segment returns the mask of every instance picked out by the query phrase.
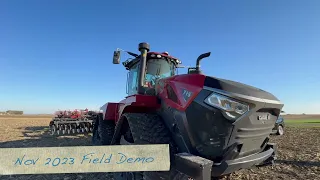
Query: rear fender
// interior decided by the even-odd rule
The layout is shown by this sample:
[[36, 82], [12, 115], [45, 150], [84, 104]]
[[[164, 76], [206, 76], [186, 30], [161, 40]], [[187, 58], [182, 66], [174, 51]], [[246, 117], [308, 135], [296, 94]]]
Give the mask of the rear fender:
[[112, 144], [116, 143], [122, 135], [122, 131], [126, 129], [128, 125], [128, 123], [126, 123], [126, 119], [124, 115], [122, 114], [129, 113], [148, 113], [157, 111], [160, 107], [160, 104], [157, 97], [156, 96], [142, 95], [133, 95], [127, 97], [119, 103], [118, 114], [116, 121], [115, 133], [113, 137]]
[[119, 103], [107, 103], [101, 107], [100, 110], [102, 110], [103, 118], [103, 120], [111, 120], [115, 121], [118, 117], [119, 105]]
[[158, 109], [160, 108], [160, 103], [157, 97], [156, 96], [144, 95], [130, 95], [132, 96], [127, 96], [125, 100], [120, 101], [119, 106], [118, 117], [116, 121], [117, 121], [121, 119], [121, 115], [125, 113], [144, 113], [153, 112]]

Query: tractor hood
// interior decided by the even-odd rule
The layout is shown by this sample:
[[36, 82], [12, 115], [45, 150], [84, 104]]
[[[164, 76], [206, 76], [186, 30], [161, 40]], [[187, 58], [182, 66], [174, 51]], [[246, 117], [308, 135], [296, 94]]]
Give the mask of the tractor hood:
[[275, 96], [270, 93], [252, 86], [229, 80], [222, 79], [214, 77], [208, 76], [206, 76], [204, 84], [204, 86], [221, 90], [233, 93], [241, 94], [244, 95], [254, 97], [271, 100], [280, 101]]

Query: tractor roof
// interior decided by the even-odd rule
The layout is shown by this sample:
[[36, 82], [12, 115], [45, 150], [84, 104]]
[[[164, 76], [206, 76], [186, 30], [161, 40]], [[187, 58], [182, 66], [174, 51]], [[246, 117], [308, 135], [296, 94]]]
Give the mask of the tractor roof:
[[[181, 61], [179, 59], [172, 56], [170, 56], [168, 52], [161, 52], [163, 53], [155, 52], [148, 52], [147, 55], [147, 60], [152, 59], [161, 59], [170, 61], [176, 65], [181, 64]], [[137, 58], [126, 60], [128, 61], [123, 62], [123, 64], [126, 68], [128, 70], [134, 65], [140, 61], [140, 55], [136, 57]]]

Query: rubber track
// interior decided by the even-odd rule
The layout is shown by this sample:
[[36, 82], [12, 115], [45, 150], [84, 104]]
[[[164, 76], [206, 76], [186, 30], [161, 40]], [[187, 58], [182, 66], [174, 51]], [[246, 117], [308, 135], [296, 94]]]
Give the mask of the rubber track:
[[176, 153], [175, 145], [174, 144], [172, 140], [170, 131], [167, 128], [160, 117], [159, 116], [155, 114], [133, 113], [126, 113], [128, 114], [124, 114], [124, 115], [128, 121], [134, 141], [135, 144], [169, 144], [170, 148], [170, 154], [172, 154]]
[[99, 122], [99, 125], [98, 130], [101, 143], [101, 145], [110, 145], [114, 134], [115, 128], [115, 126], [114, 121], [108, 121], [102, 120], [102, 122]]
[[97, 129], [95, 129], [93, 130], [95, 134], [94, 133], [93, 140], [93, 144], [98, 145], [110, 145], [115, 131], [115, 125], [114, 121], [109, 121], [103, 120], [101, 115], [100, 115], [96, 118], [100, 118], [97, 120], [99, 120]]
[[[173, 163], [174, 155], [177, 151], [175, 147], [176, 147], [171, 137], [171, 133], [170, 132], [163, 122], [163, 121], [159, 116], [155, 114], [133, 113], [128, 113], [124, 115], [128, 121], [134, 141], [134, 144], [169, 144], [170, 154], [170, 159]], [[171, 171], [167, 172], [144, 172], [144, 178], [147, 179], [157, 180], [158, 179], [168, 180], [175, 179], [186, 179], [186, 177], [182, 178], [179, 173], [175, 172], [173, 169], [174, 165], [172, 163]]]

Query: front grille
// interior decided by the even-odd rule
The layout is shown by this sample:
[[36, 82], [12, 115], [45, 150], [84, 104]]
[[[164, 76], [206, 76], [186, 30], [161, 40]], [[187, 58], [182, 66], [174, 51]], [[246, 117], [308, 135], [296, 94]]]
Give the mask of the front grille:
[[236, 134], [236, 139], [244, 139], [253, 138], [262, 137], [260, 136], [265, 137], [265, 136], [270, 134], [270, 130], [275, 126], [271, 125], [273, 126], [260, 127], [260, 128], [255, 127], [249, 128], [240, 128], [237, 130], [238, 132], [237, 136]]
[[[270, 113], [270, 109], [261, 109], [251, 114], [246, 117], [244, 117], [236, 122], [233, 124], [235, 124], [235, 128], [229, 143], [229, 145], [234, 143], [243, 144], [243, 145], [240, 151], [239, 157], [241, 157], [250, 154], [262, 151], [262, 147], [261, 146], [265, 143], [267, 136], [268, 138], [272, 130], [277, 117], [276, 114], [272, 114]], [[264, 117], [270, 117], [267, 119], [262, 119], [257, 117]]]

